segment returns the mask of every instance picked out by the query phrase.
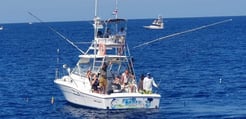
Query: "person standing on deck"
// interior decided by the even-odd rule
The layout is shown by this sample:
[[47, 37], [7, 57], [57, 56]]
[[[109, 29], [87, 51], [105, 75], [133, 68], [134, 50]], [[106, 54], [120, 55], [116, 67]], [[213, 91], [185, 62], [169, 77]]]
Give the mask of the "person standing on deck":
[[93, 73], [92, 76], [93, 77], [92, 80], [91, 85], [92, 83], [92, 92], [99, 93], [98, 89], [99, 85], [98, 75], [97, 75]]
[[152, 85], [156, 87], [157, 88], [158, 87], [153, 78], [154, 77], [151, 77], [150, 73], [147, 73], [147, 76], [144, 78], [143, 83], [143, 89], [145, 94], [151, 94], [152, 92]]
[[106, 89], [107, 91], [106, 87], [107, 89], [107, 69], [108, 65], [105, 63], [104, 63], [100, 70], [99, 82], [100, 92], [100, 93], [105, 94], [106, 94]]
[[103, 63], [103, 64], [99, 72], [100, 73], [99, 78], [99, 86], [101, 90], [100, 92], [104, 94], [106, 94], [106, 93], [108, 89], [107, 89], [109, 82], [108, 84], [107, 73], [107, 67], [113, 63], [110, 61], [109, 62], [105, 63], [107, 62]]
[[123, 27], [122, 27], [119, 32], [118, 35], [121, 36], [125, 36], [126, 34], [126, 33]]
[[142, 74], [139, 81], [138, 86], [138, 91], [139, 93], [143, 93], [143, 81], [145, 77], [144, 74]]
[[133, 92], [134, 88], [133, 90], [134, 86], [133, 84], [134, 78], [134, 76], [130, 73], [128, 69], [127, 68], [123, 74], [122, 74], [121, 78], [121, 82], [122, 86], [126, 88], [127, 87], [131, 88], [130, 89], [130, 90], [126, 92]]

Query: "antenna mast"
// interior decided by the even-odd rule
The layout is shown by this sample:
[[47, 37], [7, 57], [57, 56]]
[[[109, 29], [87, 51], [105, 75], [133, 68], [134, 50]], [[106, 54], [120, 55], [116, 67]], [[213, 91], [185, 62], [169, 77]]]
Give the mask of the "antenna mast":
[[118, 0], [115, 0], [115, 6], [116, 4], [115, 12], [115, 16], [117, 20], [118, 17]]
[[117, 18], [118, 20], [118, 0], [115, 0], [115, 9], [112, 13], [112, 15], [114, 15], [116, 20]]
[[100, 18], [97, 16], [98, 12], [98, 0], [95, 0], [95, 11], [93, 12], [95, 12], [94, 16], [95, 14], [94, 19], [94, 24], [93, 22], [94, 30], [94, 39], [97, 35], [98, 28], [98, 24], [100, 23]]
[[94, 10], [95, 14], [95, 17], [97, 17], [98, 7], [98, 0], [95, 0], [95, 12]]

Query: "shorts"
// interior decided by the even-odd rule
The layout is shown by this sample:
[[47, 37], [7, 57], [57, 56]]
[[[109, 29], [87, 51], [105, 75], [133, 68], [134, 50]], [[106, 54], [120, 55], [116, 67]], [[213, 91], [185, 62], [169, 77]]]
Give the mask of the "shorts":
[[144, 90], [144, 94], [152, 94], [152, 91], [150, 90]]
[[106, 87], [107, 85], [107, 81], [104, 77], [100, 77], [99, 80], [99, 86], [102, 87]]

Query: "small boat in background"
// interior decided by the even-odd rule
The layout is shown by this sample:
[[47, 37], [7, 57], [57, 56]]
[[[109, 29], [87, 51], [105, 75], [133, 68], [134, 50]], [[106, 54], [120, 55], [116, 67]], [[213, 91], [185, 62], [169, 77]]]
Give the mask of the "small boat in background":
[[144, 26], [144, 28], [153, 29], [164, 29], [164, 24], [162, 16], [158, 16], [158, 18], [153, 21], [152, 24], [148, 26]]
[[3, 30], [3, 26], [0, 26], [0, 30]]

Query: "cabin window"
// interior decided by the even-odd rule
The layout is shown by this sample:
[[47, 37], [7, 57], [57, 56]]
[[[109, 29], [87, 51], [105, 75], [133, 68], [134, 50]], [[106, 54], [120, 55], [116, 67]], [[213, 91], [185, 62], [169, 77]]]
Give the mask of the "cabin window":
[[81, 58], [78, 62], [74, 69], [73, 68], [73, 72], [72, 73], [83, 76], [85, 76], [87, 71], [90, 70], [91, 70], [91, 66], [90, 59], [86, 58], [81, 59], [83, 58]]

